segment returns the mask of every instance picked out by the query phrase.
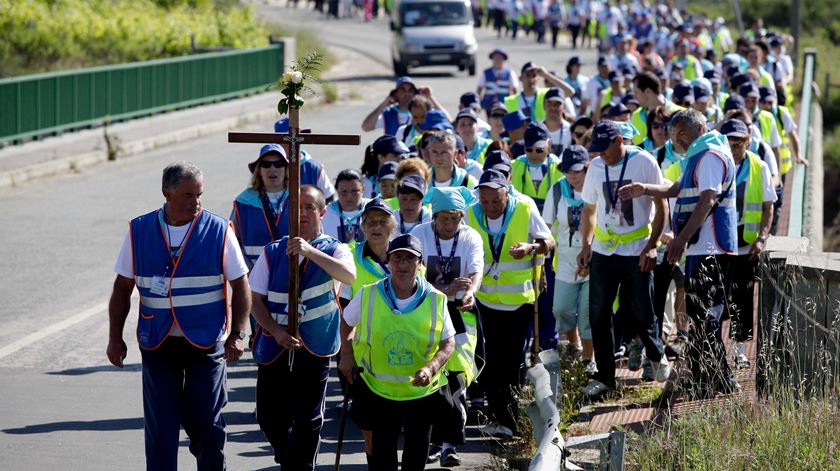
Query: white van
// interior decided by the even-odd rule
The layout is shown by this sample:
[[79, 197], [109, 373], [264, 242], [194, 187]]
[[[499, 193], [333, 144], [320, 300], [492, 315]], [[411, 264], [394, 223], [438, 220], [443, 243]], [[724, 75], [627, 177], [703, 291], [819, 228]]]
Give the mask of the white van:
[[392, 33], [391, 52], [394, 71], [397, 76], [407, 75], [409, 67], [436, 65], [455, 65], [462, 71], [467, 69], [470, 76], [475, 75], [476, 71], [475, 55], [478, 48], [474, 33], [474, 25], [470, 0], [396, 0], [391, 15], [391, 27]]

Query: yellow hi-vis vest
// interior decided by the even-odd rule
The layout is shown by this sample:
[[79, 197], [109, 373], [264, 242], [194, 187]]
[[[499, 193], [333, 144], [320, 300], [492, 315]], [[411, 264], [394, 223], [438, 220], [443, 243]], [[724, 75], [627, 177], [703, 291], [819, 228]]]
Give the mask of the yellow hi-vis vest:
[[685, 58], [681, 60], [678, 56], [674, 56], [671, 61], [671, 62], [675, 64], [679, 62], [683, 62], [684, 79], [688, 81], [692, 81], [698, 78], [695, 64], [697, 60], [695, 56], [688, 54]]
[[792, 157], [790, 145], [790, 139], [784, 129], [784, 126], [781, 117], [783, 111], [790, 112], [785, 106], [779, 106], [772, 112], [777, 128], [778, 132], [782, 140], [782, 144], [780, 150], [780, 173], [783, 175], [789, 172], [792, 166]]
[[[648, 132], [647, 127], [647, 121], [649, 110], [640, 107], [635, 110], [631, 116], [631, 123], [637, 130], [639, 134], [633, 137], [633, 145], [641, 146], [642, 143], [647, 136]], [[666, 101], [666, 108], [671, 113], [684, 109], [684, 107], [677, 105], [670, 101]]]
[[412, 381], [416, 372], [433, 358], [438, 349], [446, 313], [446, 295], [433, 288], [418, 307], [409, 313], [393, 312], [378, 291], [380, 282], [361, 288], [361, 317], [353, 338], [353, 351], [356, 364], [362, 367], [361, 377], [372, 391], [378, 395], [391, 400], [401, 401], [417, 399], [428, 396], [447, 384], [446, 376], [442, 374], [443, 367], [431, 378], [428, 386], [413, 386]]
[[549, 189], [563, 176], [562, 172], [558, 169], [559, 158], [550, 153], [546, 158], [544, 164], [548, 168], [540, 184], [539, 189], [535, 187], [534, 182], [528, 169], [529, 165], [527, 156], [520, 156], [511, 162], [512, 170], [512, 174], [511, 183], [515, 189], [521, 193], [534, 199], [540, 209], [541, 208]]
[[473, 380], [477, 377], [479, 372], [475, 362], [475, 350], [477, 343], [477, 318], [475, 314], [471, 312], [461, 312], [462, 319], [465, 327], [465, 333], [456, 334], [455, 339], [456, 343], [455, 350], [446, 364], [446, 370], [453, 372], [463, 372], [465, 376], [466, 384], [470, 385]]
[[761, 222], [763, 210], [763, 192], [761, 164], [761, 159], [751, 151], [747, 151], [745, 157], [749, 164], [747, 185], [745, 190], [744, 199], [744, 204], [741, 216], [744, 224], [743, 238], [745, 242], [750, 243], [754, 242], [757, 238]]
[[759, 110], [756, 121], [759, 127], [760, 134], [763, 141], [770, 145], [772, 141], [772, 127], [776, 125], [774, 116], [770, 112], [763, 110]]
[[[544, 98], [549, 88], [538, 88], [537, 91], [533, 106], [530, 111], [530, 116], [531, 122], [539, 122], [544, 120], [546, 115], [544, 107]], [[514, 112], [520, 109], [520, 98], [523, 92], [519, 92], [515, 94], [506, 96], [504, 99], [504, 104], [508, 112]]]
[[513, 213], [502, 242], [502, 248], [498, 265], [499, 275], [497, 280], [490, 273], [493, 263], [490, 237], [480, 226], [475, 211], [477, 203], [468, 209], [467, 224], [481, 234], [483, 243], [485, 271], [480, 289], [476, 294], [476, 298], [484, 303], [517, 306], [528, 303], [532, 303], [536, 300], [532, 277], [532, 261], [530, 256], [519, 260], [515, 259], [510, 255], [509, 250], [514, 243], [529, 242], [529, 234], [530, 204], [525, 199], [517, 199]]

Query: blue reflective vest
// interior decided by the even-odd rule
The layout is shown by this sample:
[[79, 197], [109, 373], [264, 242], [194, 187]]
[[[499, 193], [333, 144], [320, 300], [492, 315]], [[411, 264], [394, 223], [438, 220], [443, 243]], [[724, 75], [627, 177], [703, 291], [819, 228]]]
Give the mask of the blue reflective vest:
[[[156, 349], [167, 338], [176, 322], [189, 342], [198, 348], [210, 348], [224, 337], [228, 325], [227, 294], [223, 266], [224, 248], [228, 221], [204, 209], [194, 220], [180, 248], [180, 258], [172, 259], [165, 232], [159, 221], [159, 209], [130, 221], [131, 242], [136, 284], [140, 295], [140, 304], [137, 331], [138, 342], [143, 349]], [[154, 283], [162, 279], [168, 287], [166, 295], [153, 292]]]
[[[675, 236], [687, 222], [699, 201], [700, 192], [696, 184], [696, 167], [703, 155], [711, 155], [721, 159], [725, 167], [725, 173], [722, 185], [722, 191], [718, 195], [714, 208], [709, 215], [712, 219], [715, 242], [719, 249], [726, 253], [737, 254], [737, 230], [736, 189], [733, 183], [735, 176], [735, 170], [734, 161], [727, 144], [726, 138], [716, 131], [711, 131], [695, 141], [688, 149], [685, 168], [680, 180], [680, 190], [678, 194], [673, 217], [674, 230]], [[700, 228], [689, 241], [689, 245], [696, 243], [699, 236]]]
[[484, 70], [485, 86], [484, 96], [482, 98], [481, 104], [484, 109], [489, 109], [494, 103], [501, 103], [508, 94], [511, 81], [511, 70], [505, 66], [500, 75], [496, 75], [494, 68], [491, 67]]
[[382, 113], [384, 121], [384, 134], [395, 136], [399, 127], [403, 124], [405, 124], [409, 121], [402, 122], [400, 118], [401, 114], [397, 105], [393, 104], [384, 109]]
[[[332, 277], [316, 264], [304, 259], [301, 265], [302, 275], [300, 280], [299, 325], [299, 336], [304, 347], [316, 356], [332, 356], [338, 352], [340, 344], [339, 328], [340, 324], [340, 312]], [[289, 259], [286, 253], [288, 237], [265, 246], [265, 259], [268, 265], [269, 279], [267, 299], [270, 316], [280, 325], [288, 325], [288, 313], [287, 309], [289, 285], [288, 269]], [[260, 328], [256, 336], [253, 349], [253, 357], [258, 364], [269, 364], [276, 360], [284, 351], [270, 335]], [[322, 234], [309, 243], [316, 249], [327, 254], [333, 254], [340, 243], [335, 238]]]
[[265, 213], [257, 191], [247, 187], [234, 201], [234, 229], [249, 267], [252, 267], [262, 252], [264, 246], [273, 240], [270, 225], [274, 224], [279, 238], [289, 234], [288, 215], [289, 200], [286, 198], [274, 222], [271, 216]]

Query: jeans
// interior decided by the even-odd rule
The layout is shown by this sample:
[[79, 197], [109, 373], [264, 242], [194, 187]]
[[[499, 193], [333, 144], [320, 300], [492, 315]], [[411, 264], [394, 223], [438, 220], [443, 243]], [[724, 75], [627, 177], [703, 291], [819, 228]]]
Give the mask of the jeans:
[[639, 271], [639, 258], [635, 256], [604, 255], [593, 252], [590, 267], [590, 320], [595, 358], [598, 369], [594, 379], [615, 388], [615, 370], [612, 304], [621, 285], [622, 295], [620, 299], [622, 306], [622, 315], [626, 316], [631, 329], [638, 334], [645, 348], [647, 356], [653, 363], [659, 362], [663, 354], [663, 344], [659, 334], [659, 328], [654, 312], [652, 297], [653, 293], [652, 274]]
[[196, 458], [198, 471], [227, 469], [223, 450], [226, 438], [222, 409], [228, 401], [225, 388], [226, 374], [226, 364], [224, 358], [224, 344], [220, 342], [206, 350], [191, 345], [185, 338], [169, 336], [156, 350], [141, 350], [146, 464], [147, 471], [178, 470], [177, 460], [180, 429], [182, 425], [190, 440], [189, 450]]
[[[317, 357], [303, 348], [292, 352], [287, 350], [270, 365], [259, 365], [257, 383], [257, 419], [260, 427], [274, 450], [274, 460], [285, 470], [313, 470], [320, 443], [320, 433], [324, 419], [325, 396], [329, 371], [329, 357]], [[291, 364], [288, 356], [293, 353]]]

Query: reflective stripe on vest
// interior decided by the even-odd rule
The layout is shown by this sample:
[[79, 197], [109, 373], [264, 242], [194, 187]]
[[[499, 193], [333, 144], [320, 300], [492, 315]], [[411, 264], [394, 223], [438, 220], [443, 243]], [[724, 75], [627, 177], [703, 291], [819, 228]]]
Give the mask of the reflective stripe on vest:
[[636, 241], [647, 238], [651, 233], [651, 226], [648, 224], [627, 233], [617, 233], [610, 229], [605, 230], [599, 226], [595, 226], [595, 238], [600, 242], [608, 245], [607, 250], [613, 251], [619, 245], [626, 245]]
[[[188, 342], [200, 348], [208, 348], [223, 338], [227, 329], [227, 318], [226, 281], [223, 274], [223, 258], [226, 233], [229, 224], [226, 220], [204, 209], [197, 215], [181, 245], [181, 256], [176, 263], [171, 259], [167, 237], [159, 221], [159, 209], [131, 220], [131, 242], [135, 273], [135, 281], [140, 297], [139, 316], [137, 330], [138, 342], [143, 349], [156, 349], [168, 336], [176, 321]], [[165, 296], [152, 291], [155, 277], [162, 277], [168, 287]]]
[[438, 291], [433, 289], [416, 309], [407, 313], [397, 313], [391, 310], [379, 294], [379, 283], [363, 287], [361, 291], [361, 316], [353, 341], [353, 353], [357, 364], [363, 368], [361, 376], [370, 389], [379, 396], [398, 401], [418, 399], [430, 395], [447, 383], [442, 367], [430, 380], [429, 385], [421, 387], [410, 384], [416, 372], [427, 364], [434, 356], [441, 337], [446, 311], [446, 296]]
[[757, 239], [763, 213], [763, 186], [761, 166], [761, 159], [754, 153], [747, 151], [746, 157], [748, 161], [749, 169], [748, 180], [743, 197], [744, 201], [744, 206], [739, 217], [744, 222], [743, 240], [749, 244], [753, 242]]
[[490, 273], [493, 261], [489, 235], [479, 225], [475, 211], [475, 204], [468, 209], [467, 223], [481, 235], [483, 243], [485, 267], [485, 271], [480, 289], [476, 294], [477, 299], [487, 304], [499, 304], [516, 306], [534, 302], [535, 295], [532, 277], [532, 261], [528, 259], [517, 260], [511, 256], [508, 249], [515, 243], [530, 241], [528, 231], [530, 215], [530, 205], [525, 199], [515, 201], [515, 207], [503, 239], [502, 248], [498, 265], [499, 276], [496, 280]]
[[[545, 88], [539, 88], [537, 91], [533, 106], [530, 111], [530, 116], [531, 122], [539, 122], [545, 120], [544, 99], [545, 95], [549, 89]], [[522, 109], [520, 105], [524, 105], [524, 98], [521, 98], [523, 91], [506, 97], [505, 96], [504, 103], [509, 113]]]

